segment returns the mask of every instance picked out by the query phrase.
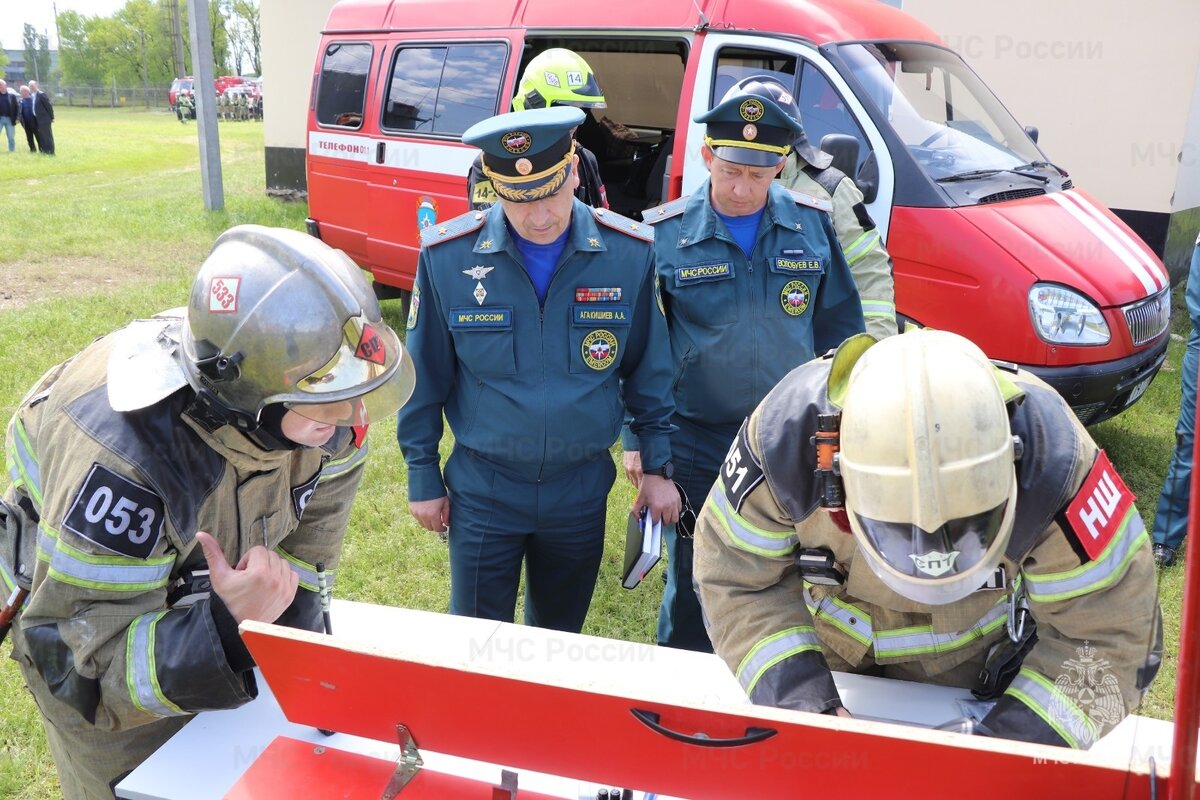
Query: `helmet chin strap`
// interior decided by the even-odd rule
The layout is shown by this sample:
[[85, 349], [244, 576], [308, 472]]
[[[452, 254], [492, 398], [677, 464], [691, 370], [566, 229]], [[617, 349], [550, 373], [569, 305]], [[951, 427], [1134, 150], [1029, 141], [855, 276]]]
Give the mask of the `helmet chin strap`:
[[243, 433], [257, 445], [266, 451], [292, 450], [303, 446], [288, 439], [282, 431], [282, 418], [288, 411], [282, 403], [270, 404], [264, 407], [257, 418], [243, 411], [232, 408], [223, 403], [209, 389], [200, 389], [188, 412], [210, 431], [225, 425], [230, 425]]

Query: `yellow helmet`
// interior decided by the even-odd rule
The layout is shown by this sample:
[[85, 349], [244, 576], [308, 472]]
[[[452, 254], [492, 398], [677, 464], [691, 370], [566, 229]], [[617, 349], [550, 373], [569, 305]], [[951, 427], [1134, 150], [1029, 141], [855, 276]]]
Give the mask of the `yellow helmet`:
[[518, 86], [517, 95], [513, 99], [513, 110], [517, 111], [563, 105], [587, 108], [605, 108], [607, 104], [591, 68], [585, 60], [573, 51], [562, 48], [552, 48], [544, 51], [533, 58], [525, 68]]
[[846, 508], [858, 549], [879, 579], [896, 593], [922, 604], [941, 605], [961, 599], [983, 586], [1002, 559], [1012, 531], [1017, 497], [1014, 444], [1005, 401], [992, 364], [978, 347], [962, 336], [940, 331], [916, 331], [884, 340], [868, 348], [851, 370], [843, 407], [839, 464], [845, 488]]

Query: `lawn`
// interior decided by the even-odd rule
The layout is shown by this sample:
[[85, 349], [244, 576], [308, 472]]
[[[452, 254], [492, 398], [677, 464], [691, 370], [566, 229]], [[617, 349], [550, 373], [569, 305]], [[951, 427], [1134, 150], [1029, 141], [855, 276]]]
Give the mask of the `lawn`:
[[[59, 154], [52, 159], [26, 153], [0, 154], [0, 207], [6, 210], [0, 243], [0, 420], [7, 421], [23, 394], [44, 370], [133, 318], [185, 303], [191, 278], [216, 236], [230, 225], [251, 222], [302, 229], [307, 206], [265, 197], [262, 131], [260, 123], [223, 123], [220, 128], [226, 210], [206, 213], [202, 207], [195, 126], [160, 112], [61, 108], [54, 129]], [[405, 512], [405, 471], [394, 437], [394, 420], [373, 427], [372, 458], [354, 510], [336, 590], [339, 597], [444, 612], [448, 603], [448, 564], [445, 546], [415, 525]], [[1182, 341], [1173, 341], [1165, 369], [1132, 411], [1091, 430], [1140, 498], [1139, 509], [1149, 526], [1170, 451], [1177, 408]], [[57, 781], [37, 713], [8, 657], [7, 643], [0, 653], [0, 797], [35, 799], [58, 795]], [[659, 585], [656, 579], [632, 592], [619, 586], [624, 514], [633, 495], [622, 478], [610, 500], [608, 546], [585, 634], [653, 642]], [[1168, 655], [1177, 649], [1182, 567], [1163, 572], [1160, 587], [1166, 619]], [[1170, 719], [1174, 699], [1175, 661], [1170, 655], [1141, 713]], [[404, 328], [399, 301], [384, 302], [384, 314], [398, 331]], [[1176, 313], [1176, 331], [1186, 328], [1186, 314]]]

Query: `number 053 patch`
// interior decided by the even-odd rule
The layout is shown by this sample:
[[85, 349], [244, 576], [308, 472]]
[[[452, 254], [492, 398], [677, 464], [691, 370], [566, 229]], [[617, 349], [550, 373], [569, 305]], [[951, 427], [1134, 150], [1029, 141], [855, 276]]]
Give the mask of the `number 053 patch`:
[[145, 559], [152, 554], [162, 532], [164, 505], [159, 495], [99, 464], [94, 465], [75, 498], [63, 524], [64, 528], [109, 551], [134, 558]]

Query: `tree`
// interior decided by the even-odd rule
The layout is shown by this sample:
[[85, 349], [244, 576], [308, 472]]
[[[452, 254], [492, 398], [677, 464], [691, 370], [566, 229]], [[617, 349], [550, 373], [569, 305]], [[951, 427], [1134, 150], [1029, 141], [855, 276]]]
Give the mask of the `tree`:
[[26, 78], [46, 82], [50, 77], [50, 58], [47, 36], [38, 34], [35, 28], [30, 23], [24, 23], [23, 36]]
[[0, 45], [0, 71], [9, 63], [8, 57], [3, 48], [2, 42]]
[[258, 0], [225, 0], [228, 19], [227, 25], [231, 52], [238, 74], [244, 74], [243, 65], [248, 66], [253, 74], [261, 76], [261, 31]]

